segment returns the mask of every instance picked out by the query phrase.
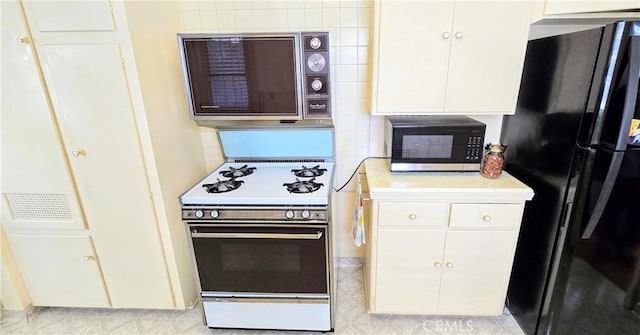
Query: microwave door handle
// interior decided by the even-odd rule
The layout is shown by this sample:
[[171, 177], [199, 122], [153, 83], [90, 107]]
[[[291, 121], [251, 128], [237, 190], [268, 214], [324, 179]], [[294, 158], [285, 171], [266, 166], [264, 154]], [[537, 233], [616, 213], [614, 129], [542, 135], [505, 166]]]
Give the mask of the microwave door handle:
[[266, 233], [206, 233], [192, 232], [191, 235], [192, 237], [196, 238], [239, 239], [296, 239], [317, 240], [321, 238], [323, 234], [322, 231], [318, 231], [314, 234], [302, 234]]

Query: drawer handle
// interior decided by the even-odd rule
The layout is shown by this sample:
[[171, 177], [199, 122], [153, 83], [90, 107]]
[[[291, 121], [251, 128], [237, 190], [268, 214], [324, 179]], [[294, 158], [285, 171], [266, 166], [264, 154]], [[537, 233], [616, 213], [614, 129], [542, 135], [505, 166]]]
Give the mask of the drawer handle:
[[453, 268], [454, 264], [451, 262], [446, 262], [446, 267], [449, 268]]
[[482, 216], [482, 220], [485, 222], [489, 222], [493, 219], [492, 218], [490, 215], [486, 214]]
[[437, 261], [434, 263], [434, 267], [436, 268], [440, 268], [442, 267], [442, 263]]
[[409, 215], [409, 219], [412, 220], [416, 220], [417, 216], [416, 214], [412, 213], [410, 214]]

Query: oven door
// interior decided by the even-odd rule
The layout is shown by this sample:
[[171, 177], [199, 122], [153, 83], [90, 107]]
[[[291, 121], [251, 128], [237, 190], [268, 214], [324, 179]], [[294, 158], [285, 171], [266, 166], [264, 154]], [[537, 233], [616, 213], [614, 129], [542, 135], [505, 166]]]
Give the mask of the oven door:
[[189, 225], [199, 279], [203, 296], [230, 295], [234, 296], [272, 294], [307, 296], [328, 295], [328, 284], [327, 231], [326, 227], [218, 227]]

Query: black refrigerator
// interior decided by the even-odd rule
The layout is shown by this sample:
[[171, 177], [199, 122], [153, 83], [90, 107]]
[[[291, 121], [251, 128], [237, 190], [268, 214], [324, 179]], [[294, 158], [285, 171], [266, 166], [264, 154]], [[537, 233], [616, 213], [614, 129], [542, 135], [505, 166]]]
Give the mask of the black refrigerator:
[[639, 85], [640, 61], [640, 22], [618, 22], [601, 28], [532, 40], [528, 43], [522, 80], [515, 114], [504, 118], [500, 142], [508, 146], [505, 156], [505, 169], [534, 189], [535, 197], [526, 205], [507, 296], [507, 306], [526, 334], [640, 334], [640, 144], [636, 135], [630, 131], [640, 118]]

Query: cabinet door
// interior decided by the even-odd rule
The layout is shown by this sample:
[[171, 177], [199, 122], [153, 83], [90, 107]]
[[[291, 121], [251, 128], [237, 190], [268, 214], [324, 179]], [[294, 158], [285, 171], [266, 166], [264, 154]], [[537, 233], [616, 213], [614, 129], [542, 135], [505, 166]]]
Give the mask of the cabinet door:
[[509, 1], [481, 2], [457, 1], [452, 32], [451, 52], [446, 93], [445, 112], [468, 112], [513, 113], [517, 96], [526, 47], [531, 9], [531, 1]]
[[145, 168], [129, 93], [128, 84], [122, 61], [119, 44], [70, 44], [47, 44], [43, 45], [47, 81], [65, 142], [66, 150], [72, 154], [71, 165], [87, 218], [87, 224], [91, 229], [113, 306], [120, 308], [172, 308], [173, 303]]
[[517, 235], [516, 231], [448, 231], [447, 236], [438, 310], [439, 314], [474, 315], [498, 315], [502, 313], [513, 257], [513, 252]]
[[377, 18], [375, 29], [378, 33], [377, 55], [377, 83], [374, 78], [373, 89], [373, 105], [372, 112], [376, 114], [390, 114], [443, 111], [450, 44], [451, 38], [443, 38], [443, 33], [450, 33], [454, 5], [453, 1], [430, 2], [426, 1], [383, 1], [376, 2]]
[[440, 280], [442, 269], [442, 261], [445, 237], [445, 232], [441, 230], [428, 231], [424, 230], [382, 230], [378, 230], [375, 295], [375, 313], [384, 313], [425, 314], [436, 312], [438, 304], [438, 296]]
[[26, 39], [28, 35], [20, 5], [17, 1], [3, 1], [2, 6], [1, 31], [2, 41], [2, 95], [0, 140], [2, 157], [1, 166], [2, 193], [6, 201], [2, 201], [2, 223], [12, 227], [49, 228], [84, 228], [84, 223], [81, 213], [56, 127], [49, 107], [31, 46]]
[[109, 307], [109, 302], [98, 263], [93, 248], [90, 237], [86, 236], [16, 235], [10, 237], [12, 249], [34, 306], [96, 307]]
[[111, 11], [111, 5], [108, 0], [93, 0], [91, 1], [24, 1], [25, 7], [32, 19], [33, 27], [39, 31], [44, 32], [96, 31], [105, 31], [116, 30]]
[[545, 15], [554, 14], [581, 13], [596, 12], [615, 11], [632, 9], [636, 9], [640, 8], [640, 0], [602, 0], [598, 1], [590, 0], [579, 1], [559, 0], [546, 0], [545, 7]]

